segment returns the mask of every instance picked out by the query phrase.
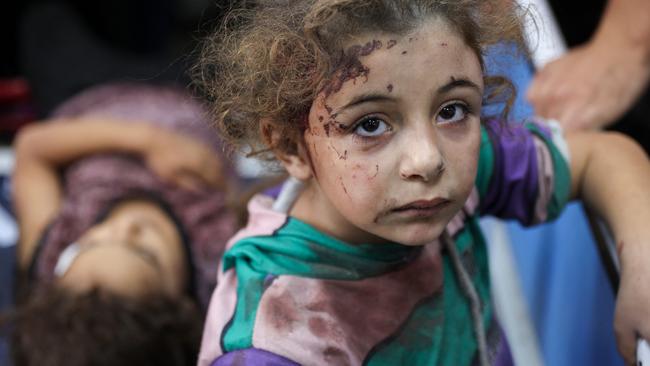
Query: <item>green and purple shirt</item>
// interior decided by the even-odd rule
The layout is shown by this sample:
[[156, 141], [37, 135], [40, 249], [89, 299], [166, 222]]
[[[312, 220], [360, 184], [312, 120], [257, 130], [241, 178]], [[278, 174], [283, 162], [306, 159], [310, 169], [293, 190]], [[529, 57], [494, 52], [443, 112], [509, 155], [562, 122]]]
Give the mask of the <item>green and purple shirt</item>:
[[[248, 365], [468, 365], [476, 362], [477, 344], [473, 330], [470, 304], [464, 295], [448, 255], [438, 241], [419, 247], [390, 244], [351, 245], [323, 233], [306, 223], [271, 209], [273, 199], [259, 194], [249, 204], [250, 222], [230, 241], [222, 262], [218, 286], [213, 295], [206, 321], [199, 361], [199, 366]], [[545, 126], [533, 123], [511, 127], [488, 121], [483, 127], [478, 171], [475, 188], [462, 209], [451, 221], [446, 228], [481, 300], [481, 314], [485, 329], [495, 328], [490, 295], [487, 250], [479, 225], [479, 216], [485, 214], [517, 219], [527, 226], [555, 218], [568, 199], [570, 183], [568, 164], [561, 151], [562, 139]]]

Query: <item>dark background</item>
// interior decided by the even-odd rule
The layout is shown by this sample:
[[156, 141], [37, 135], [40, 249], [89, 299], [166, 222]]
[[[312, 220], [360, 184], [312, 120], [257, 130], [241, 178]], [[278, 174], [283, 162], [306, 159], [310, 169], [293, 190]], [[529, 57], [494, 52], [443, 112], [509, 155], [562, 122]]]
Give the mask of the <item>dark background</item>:
[[190, 82], [185, 70], [194, 62], [198, 41], [208, 30], [212, 29], [229, 2], [225, 0], [120, 0], [99, 1], [78, 0], [4, 0], [0, 13], [0, 45], [3, 49], [0, 61], [0, 139], [7, 144], [15, 131], [24, 123], [47, 116], [57, 104], [89, 86], [108, 81], [136, 80], [186, 85]]
[[[194, 62], [198, 40], [213, 27], [228, 5], [229, 0], [117, 0], [101, 1], [79, 0], [4, 0], [0, 14], [0, 46], [3, 50], [0, 60], [0, 142], [10, 142], [14, 131], [27, 121], [45, 117], [59, 103], [85, 88], [101, 82], [121, 80], [142, 80], [156, 82], [172, 82], [187, 86], [189, 79], [185, 70]], [[596, 28], [605, 5], [606, 0], [549, 0], [569, 45], [574, 46], [588, 41]], [[615, 128], [636, 138], [650, 153], [650, 92], [646, 91], [644, 95]]]

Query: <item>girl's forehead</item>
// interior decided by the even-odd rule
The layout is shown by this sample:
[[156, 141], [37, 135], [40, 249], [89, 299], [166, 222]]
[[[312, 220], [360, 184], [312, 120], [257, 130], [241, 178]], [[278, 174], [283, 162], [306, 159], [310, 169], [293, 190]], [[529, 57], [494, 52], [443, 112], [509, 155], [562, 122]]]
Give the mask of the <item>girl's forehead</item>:
[[425, 24], [404, 35], [385, 33], [367, 34], [357, 37], [346, 44], [345, 52], [347, 56], [324, 90], [324, 97], [334, 97], [343, 89], [363, 89], [374, 84], [378, 80], [395, 77], [400, 77], [405, 80], [424, 72], [428, 76], [434, 75], [447, 83], [450, 76], [460, 75], [474, 79], [477, 84], [482, 83], [482, 70], [480, 64], [479, 56], [464, 42], [463, 38], [443, 21], [438, 21]]
[[[356, 73], [364, 76], [368, 72], [363, 68], [369, 63], [380, 63], [391, 59], [395, 62], [402, 63], [411, 61], [413, 55], [422, 58], [436, 59], [448, 53], [462, 53], [466, 58], [465, 51], [471, 49], [462, 36], [444, 21], [436, 20], [429, 23], [425, 23], [404, 34], [380, 33], [367, 33], [353, 38], [344, 45], [343, 53], [345, 56], [336, 72], [347, 71], [351, 68], [357, 68]], [[469, 56], [480, 61], [480, 55], [473, 51], [474, 56]]]
[[396, 40], [413, 38], [420, 34], [428, 33], [453, 34], [461, 37], [461, 33], [456, 28], [452, 27], [448, 21], [442, 17], [431, 17], [409, 27], [405, 27], [402, 31], [396, 32], [388, 30], [380, 29], [365, 31], [361, 31], [355, 34], [351, 34], [344, 38], [345, 40], [343, 43], [344, 46], [350, 46], [371, 38], [384, 38], [388, 37]]

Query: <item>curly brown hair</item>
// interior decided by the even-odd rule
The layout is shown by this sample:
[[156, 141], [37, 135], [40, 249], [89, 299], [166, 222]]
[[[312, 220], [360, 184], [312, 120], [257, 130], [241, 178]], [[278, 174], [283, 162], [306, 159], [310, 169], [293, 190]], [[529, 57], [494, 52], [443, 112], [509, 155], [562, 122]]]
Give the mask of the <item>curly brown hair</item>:
[[9, 335], [12, 356], [15, 366], [55, 366], [66, 365], [71, 366], [156, 365], [183, 366], [196, 364], [202, 324], [200, 313], [192, 301], [184, 298], [174, 299], [161, 295], [152, 295], [142, 298], [132, 298], [121, 296], [97, 289], [82, 293], [74, 293], [58, 286], [43, 286], [38, 288], [10, 314], [0, 321]]
[[[483, 66], [482, 55], [488, 46], [501, 42], [510, 42], [521, 47], [524, 42], [521, 23], [525, 12], [511, 1], [495, 0], [265, 0], [255, 2], [247, 1], [239, 3], [224, 19], [214, 33], [205, 40], [199, 63], [193, 69], [195, 84], [211, 103], [213, 118], [221, 136], [235, 148], [249, 147], [255, 152], [266, 145], [266, 152], [277, 150], [294, 155], [305, 128], [310, 107], [318, 94], [336, 92], [347, 79], [339, 74], [353, 67], [352, 73], [364, 73], [363, 66], [354, 66], [354, 58], [363, 54], [363, 45], [354, 52], [343, 48], [355, 36], [376, 32], [404, 35], [432, 18], [443, 19], [458, 33], [477, 55]], [[506, 117], [514, 96], [514, 88], [505, 77], [485, 77], [485, 102], [497, 101], [505, 102], [504, 117]], [[279, 139], [269, 139], [269, 127]], [[266, 121], [264, 132], [261, 128], [262, 120]], [[274, 159], [268, 153], [265, 158]]]

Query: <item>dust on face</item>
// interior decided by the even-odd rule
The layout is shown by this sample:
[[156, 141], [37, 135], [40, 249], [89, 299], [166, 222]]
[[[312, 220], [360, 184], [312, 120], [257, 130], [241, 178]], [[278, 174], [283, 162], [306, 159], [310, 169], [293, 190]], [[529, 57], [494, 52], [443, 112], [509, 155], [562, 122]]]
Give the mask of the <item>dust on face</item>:
[[315, 176], [306, 189], [312, 193], [301, 196], [312, 208], [313, 216], [299, 217], [348, 242], [375, 242], [388, 241], [411, 245], [422, 245], [436, 239], [449, 221], [462, 207], [472, 189], [476, 173], [480, 138], [480, 113], [483, 89], [483, 77], [478, 57], [444, 21], [436, 20], [422, 26], [406, 36], [386, 35], [362, 38], [360, 42], [348, 46], [346, 52], [351, 56], [314, 102], [309, 113], [309, 126], [304, 136]]

